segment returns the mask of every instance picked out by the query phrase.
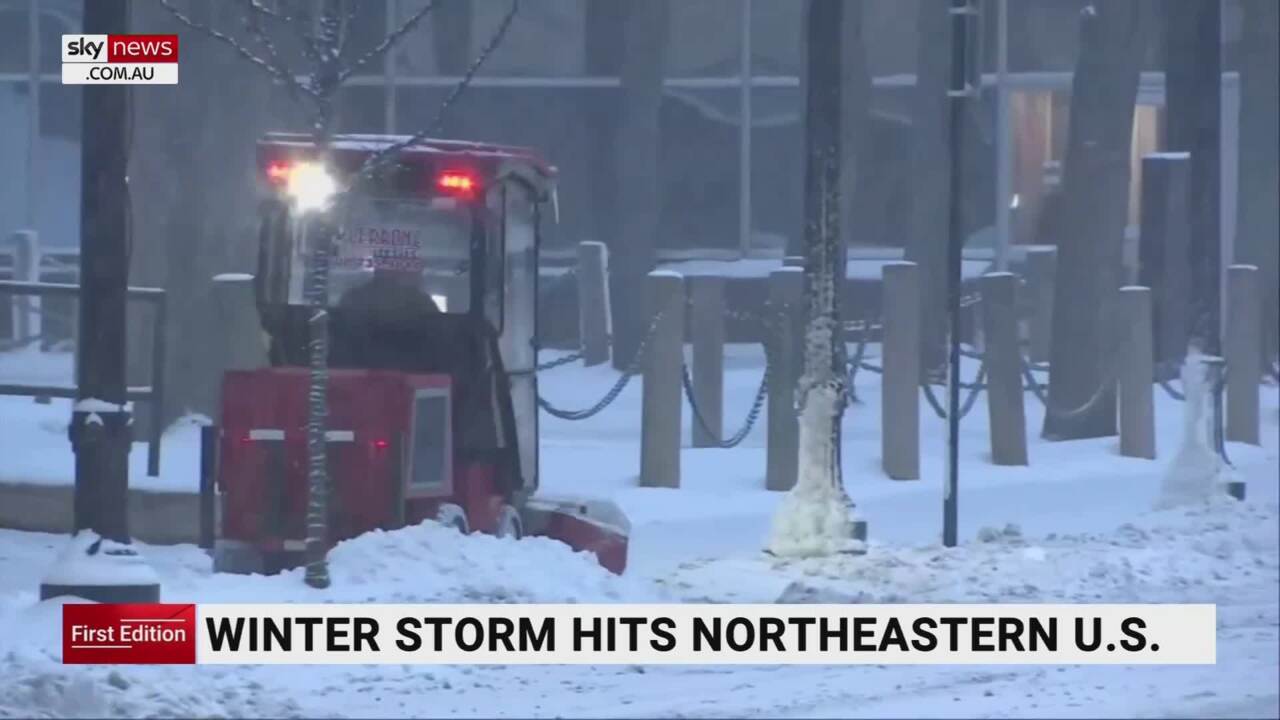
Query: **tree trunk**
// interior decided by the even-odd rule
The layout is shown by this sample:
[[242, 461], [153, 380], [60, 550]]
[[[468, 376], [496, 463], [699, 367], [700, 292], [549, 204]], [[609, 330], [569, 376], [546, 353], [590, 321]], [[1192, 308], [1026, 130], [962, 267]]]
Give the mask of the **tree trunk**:
[[[864, 6], [862, 0], [847, 0], [842, 25], [842, 51], [841, 148], [840, 171], [841, 197], [840, 216], [846, 220], [841, 227], [844, 245], [875, 243], [881, 236], [887, 204], [870, 192], [875, 183], [859, 183], [854, 171], [863, 172], [873, 154], [873, 135], [870, 122], [871, 85], [866, 48], [863, 38]], [[839, 287], [845, 286], [842, 274]]]
[[796, 486], [789, 492], [775, 518], [769, 548], [775, 555], [794, 556], [822, 555], [849, 550], [853, 547], [852, 505], [843, 487], [840, 463], [840, 422], [846, 400], [843, 344], [839, 328], [838, 278], [843, 280], [845, 251], [840, 229], [841, 183], [842, 13], [844, 0], [810, 0], [807, 11], [806, 158], [805, 193], [805, 299], [807, 304], [804, 369], [798, 389], [801, 407], [799, 468]]
[[[588, 222], [592, 239], [614, 247], [616, 243], [618, 186], [616, 139], [621, 92], [612, 88], [592, 91], [587, 97], [583, 119], [589, 151], [587, 160]], [[587, 76], [614, 77], [620, 76], [626, 7], [621, 0], [594, 0], [585, 6], [584, 68]]]
[[431, 25], [437, 69], [443, 75], [459, 76], [465, 73], [472, 60], [472, 22], [473, 12], [471, 0], [436, 0], [436, 6], [429, 20]]
[[661, 207], [659, 155], [660, 132], [659, 113], [661, 105], [669, 16], [668, 0], [648, 0], [625, 5], [626, 18], [623, 30], [623, 54], [621, 68], [622, 100], [615, 148], [618, 180], [617, 233], [607, 239], [614, 261], [610, 263], [613, 321], [613, 358], [615, 367], [624, 368], [631, 364], [648, 323], [643, 316], [645, 284], [643, 279], [655, 266], [655, 252]]
[[[472, 62], [473, 20], [473, 0], [436, 0], [436, 5], [427, 21], [431, 29], [435, 61], [439, 74], [449, 76], [462, 76]], [[465, 137], [467, 103], [459, 103], [443, 122], [440, 133], [444, 137]]]
[[1221, 81], [1220, 0], [1185, 0], [1177, 5], [1166, 3], [1162, 6], [1165, 29], [1166, 113], [1166, 150], [1191, 152], [1191, 173], [1188, 203], [1190, 214], [1191, 311], [1191, 342], [1210, 355], [1221, 355], [1220, 309], [1221, 275], [1220, 135]]
[[938, 367], [945, 361], [946, 325], [945, 291], [947, 284], [945, 263], [948, 232], [949, 146], [947, 123], [949, 109], [947, 96], [951, 46], [947, 3], [940, 0], [921, 0], [918, 5], [917, 32], [917, 80], [913, 98], [913, 140], [910, 152], [912, 210], [908, 222], [905, 257], [920, 267], [922, 373]]
[[1272, 0], [1242, 0], [1244, 18], [1240, 65], [1241, 82], [1239, 148], [1238, 214], [1235, 262], [1257, 265], [1262, 286], [1263, 353], [1268, 361], [1280, 350], [1277, 331], [1280, 327], [1280, 294], [1280, 207], [1275, 200], [1280, 194], [1280, 139], [1277, 133], [1280, 122], [1280, 90], [1277, 79], [1277, 70], [1280, 66], [1278, 27], [1280, 23], [1280, 4]]
[[1058, 279], [1055, 283], [1049, 398], [1043, 433], [1048, 439], [1073, 439], [1115, 435], [1115, 369], [1118, 340], [1113, 318], [1120, 278], [1122, 242], [1127, 219], [1130, 173], [1130, 149], [1139, 72], [1145, 46], [1143, 3], [1126, 0], [1098, 0], [1081, 12], [1080, 48], [1073, 80], [1060, 212], [1049, 232], [1058, 247]]

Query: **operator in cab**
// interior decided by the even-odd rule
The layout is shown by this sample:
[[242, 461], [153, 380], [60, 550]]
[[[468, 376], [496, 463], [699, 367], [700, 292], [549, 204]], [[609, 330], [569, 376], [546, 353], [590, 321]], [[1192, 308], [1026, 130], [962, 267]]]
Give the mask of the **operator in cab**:
[[342, 296], [333, 312], [331, 325], [333, 334], [330, 359], [335, 366], [422, 372], [433, 371], [438, 362], [439, 345], [427, 341], [427, 330], [434, 316], [440, 316], [441, 310], [429, 294], [421, 288], [421, 275], [412, 271], [378, 268], [369, 280], [350, 289]]

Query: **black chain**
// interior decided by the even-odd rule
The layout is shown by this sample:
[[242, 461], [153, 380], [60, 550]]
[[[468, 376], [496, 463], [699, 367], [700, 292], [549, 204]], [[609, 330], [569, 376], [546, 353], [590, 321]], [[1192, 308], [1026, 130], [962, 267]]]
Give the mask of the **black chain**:
[[641, 341], [630, 364], [624, 369], [622, 374], [601, 400], [588, 408], [577, 410], [567, 410], [556, 407], [539, 394], [538, 399], [538, 406], [555, 417], [566, 420], [577, 421], [589, 418], [597, 414], [614, 402], [631, 380], [640, 370], [650, 342], [665, 312], [655, 315], [645, 335]]
[[712, 437], [717, 447], [726, 449], [736, 447], [747, 437], [760, 414], [767, 396], [767, 391], [770, 373], [766, 351], [766, 365], [758, 388], [750, 408], [741, 427], [727, 439], [720, 439], [710, 428], [696, 401], [691, 379], [687, 365], [682, 367], [682, 384], [690, 405], [695, 420], [705, 434]]
[[[985, 363], [980, 366], [977, 376], [972, 384], [961, 384], [962, 389], [966, 387], [971, 391], [964, 401], [960, 409], [960, 418], [963, 419], [972, 409], [976, 404], [977, 397], [986, 386], [985, 382], [987, 370]], [[920, 383], [928, 403], [940, 419], [946, 419], [947, 412], [933, 392], [932, 384], [928, 381]]]
[[1092, 410], [1105, 395], [1108, 389], [1114, 387], [1116, 371], [1114, 367], [1110, 368], [1091, 397], [1082, 404], [1074, 408], [1064, 409], [1051, 403], [1049, 396], [1048, 389], [1038, 382], [1030, 372], [1029, 368], [1024, 362], [1023, 369], [1024, 378], [1029, 379], [1029, 388], [1045, 408], [1047, 414], [1062, 419], [1069, 419], [1081, 416]]
[[537, 364], [534, 370], [539, 371], [550, 370], [579, 360], [584, 356], [585, 351], [579, 350], [556, 359]]

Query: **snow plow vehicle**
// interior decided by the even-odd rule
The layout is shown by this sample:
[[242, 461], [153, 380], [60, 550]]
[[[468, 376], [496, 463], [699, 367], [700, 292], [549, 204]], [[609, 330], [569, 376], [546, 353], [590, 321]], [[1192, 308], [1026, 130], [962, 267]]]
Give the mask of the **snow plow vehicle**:
[[272, 573], [301, 564], [307, 531], [308, 483], [307, 434], [312, 273], [307, 271], [317, 248], [327, 249], [330, 270], [325, 305], [329, 323], [326, 441], [328, 479], [328, 544], [376, 529], [393, 529], [432, 518], [460, 530], [509, 537], [543, 535], [595, 554], [603, 566], [620, 574], [626, 566], [627, 520], [611, 502], [539, 497], [536, 339], [539, 221], [545, 206], [554, 199], [555, 170], [528, 150], [500, 145], [426, 140], [401, 147], [389, 163], [347, 191], [341, 202], [317, 214], [318, 202], [367, 168], [368, 159], [406, 139], [379, 135], [336, 135], [322, 164], [310, 136], [273, 133], [258, 141], [258, 167], [269, 197], [263, 202], [255, 283], [259, 321], [269, 344], [267, 367], [225, 372], [221, 389], [221, 418], [203, 452], [205, 502], [218, 508], [213, 552], [215, 571]]

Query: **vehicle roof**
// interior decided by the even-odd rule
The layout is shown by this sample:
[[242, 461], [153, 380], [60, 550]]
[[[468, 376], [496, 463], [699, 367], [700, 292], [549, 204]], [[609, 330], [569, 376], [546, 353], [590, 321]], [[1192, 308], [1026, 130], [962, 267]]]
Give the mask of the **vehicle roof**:
[[[438, 154], [460, 158], [482, 158], [499, 161], [508, 160], [525, 163], [546, 176], [554, 176], [556, 170], [532, 149], [516, 146], [456, 140], [425, 138], [405, 147], [401, 152], [416, 154]], [[333, 150], [351, 152], [377, 152], [410, 139], [410, 135], [368, 134], [337, 134], [330, 140]], [[303, 148], [314, 147], [314, 140], [311, 135], [303, 133], [272, 132], [265, 134], [259, 144]]]

